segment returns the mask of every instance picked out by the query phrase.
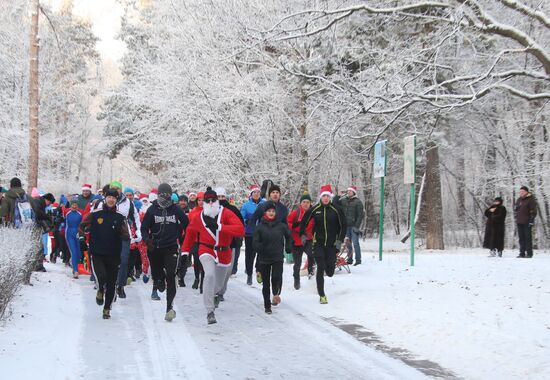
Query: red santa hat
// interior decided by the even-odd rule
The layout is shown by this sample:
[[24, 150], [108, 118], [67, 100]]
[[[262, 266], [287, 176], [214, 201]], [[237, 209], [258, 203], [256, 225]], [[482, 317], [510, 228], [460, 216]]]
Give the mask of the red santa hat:
[[87, 183], [84, 183], [81, 190], [83, 191], [88, 190], [88, 191], [92, 191], [92, 185]]
[[353, 191], [356, 195], [357, 193], [357, 187], [355, 186], [349, 186], [347, 189], [347, 191]]
[[139, 198], [140, 200], [145, 199], [149, 198], [148, 197], [148, 195], [146, 194], [141, 193]]
[[328, 195], [332, 197], [333, 195], [331, 187], [328, 183], [327, 185], [325, 185], [321, 186], [320, 193], [320, 197], [325, 196], [323, 195]]
[[192, 191], [189, 191], [187, 194], [189, 198], [192, 194], [193, 195], [197, 196], [197, 193]]
[[158, 192], [157, 188], [152, 188], [150, 193], [157, 194], [158, 194]]
[[261, 191], [261, 189], [257, 184], [253, 184], [249, 186], [249, 195], [253, 195], [251, 194], [255, 191]]

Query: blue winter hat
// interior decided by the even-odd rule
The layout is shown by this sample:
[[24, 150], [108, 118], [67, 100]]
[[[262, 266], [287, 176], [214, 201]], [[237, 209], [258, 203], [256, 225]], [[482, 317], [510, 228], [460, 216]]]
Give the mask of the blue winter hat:
[[65, 195], [63, 194], [61, 194], [60, 198], [60, 202], [62, 205], [66, 205], [68, 201]]
[[179, 198], [177, 194], [175, 193], [174, 192], [171, 196], [172, 203], [173, 202], [178, 202], [179, 200]]
[[132, 193], [130, 194], [134, 195], [134, 189], [129, 187], [125, 187], [123, 191], [124, 194], [128, 193]]

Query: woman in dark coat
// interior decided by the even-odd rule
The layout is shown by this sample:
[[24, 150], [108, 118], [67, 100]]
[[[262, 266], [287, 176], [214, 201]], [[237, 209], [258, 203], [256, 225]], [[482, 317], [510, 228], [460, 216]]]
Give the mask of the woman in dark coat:
[[484, 212], [487, 219], [483, 247], [491, 250], [490, 257], [495, 257], [497, 253], [499, 257], [502, 257], [502, 253], [504, 246], [505, 223], [506, 213], [507, 213], [506, 208], [502, 205], [503, 201], [501, 197], [497, 197], [489, 208]]

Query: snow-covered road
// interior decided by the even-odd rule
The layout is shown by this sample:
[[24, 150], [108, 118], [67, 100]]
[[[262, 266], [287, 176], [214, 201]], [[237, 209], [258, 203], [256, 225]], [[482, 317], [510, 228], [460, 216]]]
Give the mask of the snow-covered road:
[[114, 304], [111, 321], [101, 319], [101, 308], [95, 304], [93, 287], [86, 277], [73, 281], [61, 265], [47, 265], [49, 272], [36, 274], [33, 287], [25, 287], [14, 303], [14, 314], [0, 330], [0, 360], [2, 378], [33, 379], [40, 375], [53, 379], [217, 379], [221, 378], [242, 379], [405, 379], [425, 378], [422, 374], [400, 362], [368, 347], [303, 307], [299, 310], [283, 301], [269, 317], [263, 311], [259, 286], [249, 287], [237, 279], [232, 279], [226, 298], [217, 311], [218, 324], [207, 326], [201, 295], [188, 287], [179, 288], [175, 303], [177, 317], [172, 323], [164, 322], [165, 301], [153, 301], [149, 298], [151, 286], [138, 282], [127, 288], [128, 299], [119, 300]]

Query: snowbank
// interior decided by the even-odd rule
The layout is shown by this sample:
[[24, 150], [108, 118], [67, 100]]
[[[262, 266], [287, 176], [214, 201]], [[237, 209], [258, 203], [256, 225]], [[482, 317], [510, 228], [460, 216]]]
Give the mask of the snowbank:
[[17, 291], [19, 287], [25, 279], [26, 275], [31, 270], [31, 266], [35, 257], [35, 241], [39, 238], [36, 237], [31, 229], [0, 228], [0, 320], [2, 320], [5, 316], [9, 303]]
[[319, 305], [314, 280], [303, 279], [300, 292], [292, 288], [291, 266], [285, 264], [283, 301], [323, 317], [361, 326], [382, 340], [378, 344], [411, 352], [419, 359], [430, 360], [455, 373], [458, 377], [472, 379], [515, 379], [519, 378], [550, 379], [548, 359], [550, 352], [550, 256], [548, 251], [535, 251], [534, 259], [516, 259], [517, 251], [505, 250], [503, 258], [489, 258], [485, 249], [457, 249], [440, 252], [418, 250], [414, 267], [409, 267], [408, 246], [400, 243], [388, 243], [388, 252], [382, 262], [378, 261], [377, 241], [364, 242], [363, 265], [352, 268], [352, 273], [339, 272], [331, 279], [326, 278], [325, 285], [329, 305]]

